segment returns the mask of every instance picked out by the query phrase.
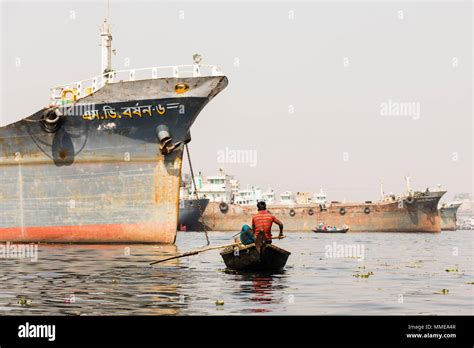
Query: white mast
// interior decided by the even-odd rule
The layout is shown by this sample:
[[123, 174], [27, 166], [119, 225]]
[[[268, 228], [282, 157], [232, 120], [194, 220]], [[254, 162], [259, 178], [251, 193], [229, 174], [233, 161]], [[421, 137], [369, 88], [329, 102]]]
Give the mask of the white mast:
[[407, 193], [409, 196], [411, 192], [410, 183], [410, 176], [408, 175], [409, 176], [405, 177], [407, 189]]
[[111, 62], [112, 54], [112, 35], [110, 30], [109, 15], [109, 2], [107, 2], [107, 16], [104, 20], [101, 30], [100, 37], [101, 35], [101, 74], [105, 74], [112, 71], [112, 66]]

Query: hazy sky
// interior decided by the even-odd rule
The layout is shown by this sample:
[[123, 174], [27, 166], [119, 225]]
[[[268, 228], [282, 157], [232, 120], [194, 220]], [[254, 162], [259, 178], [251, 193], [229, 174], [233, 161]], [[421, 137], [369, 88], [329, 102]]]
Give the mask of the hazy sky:
[[[110, 12], [113, 25], [114, 69], [123, 69], [168, 65], [191, 64], [193, 53], [201, 53], [204, 64], [220, 65], [229, 79], [229, 86], [204, 109], [193, 126], [190, 147], [194, 168], [212, 176], [221, 166], [239, 178], [243, 186], [254, 184], [266, 189], [316, 192], [323, 187], [331, 199], [365, 200], [379, 198], [381, 179], [387, 192], [400, 193], [404, 188], [404, 176], [410, 173], [413, 188], [425, 189], [440, 184], [449, 191], [448, 200], [457, 192], [473, 192], [472, 34], [472, 4], [468, 2], [300, 2], [205, 2], [111, 1]], [[49, 87], [91, 77], [100, 73], [99, 26], [106, 12], [106, 1], [70, 2], [66, 1], [6, 2], [1, 2], [1, 63], [0, 124], [6, 124], [31, 114], [48, 103]], [[256, 163], [219, 163], [219, 151], [249, 151]]]

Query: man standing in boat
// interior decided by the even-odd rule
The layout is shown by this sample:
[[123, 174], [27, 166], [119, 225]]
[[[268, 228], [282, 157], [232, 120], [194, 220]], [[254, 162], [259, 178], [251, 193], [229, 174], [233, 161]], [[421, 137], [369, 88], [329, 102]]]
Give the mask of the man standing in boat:
[[257, 203], [258, 213], [252, 217], [252, 227], [255, 235], [255, 239], [257, 239], [259, 234], [263, 232], [265, 242], [269, 245], [272, 241], [272, 236], [271, 232], [272, 224], [274, 223], [278, 225], [280, 230], [279, 237], [283, 237], [283, 223], [270, 213], [266, 209], [266, 204], [263, 200]]

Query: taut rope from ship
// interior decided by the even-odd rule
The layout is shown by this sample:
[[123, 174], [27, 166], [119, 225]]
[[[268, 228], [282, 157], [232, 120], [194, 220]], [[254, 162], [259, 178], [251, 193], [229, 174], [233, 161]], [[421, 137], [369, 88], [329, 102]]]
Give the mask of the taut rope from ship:
[[196, 186], [193, 168], [192, 166], [191, 159], [189, 151], [188, 144], [185, 144], [186, 151], [189, 165], [193, 184], [194, 188], [194, 192], [195, 196], [198, 206], [201, 222], [202, 227], [201, 231], [205, 233], [205, 234], [207, 245], [210, 245], [210, 240], [209, 240], [207, 227], [204, 221], [203, 216], [203, 211], [202, 207], [200, 203], [197, 186]]

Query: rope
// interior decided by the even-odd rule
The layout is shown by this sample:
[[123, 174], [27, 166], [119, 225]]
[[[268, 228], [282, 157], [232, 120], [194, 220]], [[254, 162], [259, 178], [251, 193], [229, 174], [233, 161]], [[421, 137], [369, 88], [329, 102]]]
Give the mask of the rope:
[[210, 245], [210, 242], [207, 231], [208, 232], [206, 224], [204, 222], [203, 214], [203, 210], [200, 202], [197, 187], [195, 181], [194, 173], [191, 161], [191, 159], [189, 151], [188, 144], [185, 144], [186, 151], [189, 165], [193, 184], [195, 197], [197, 201], [199, 211], [201, 220], [202, 230], [205, 234], [207, 245]]

